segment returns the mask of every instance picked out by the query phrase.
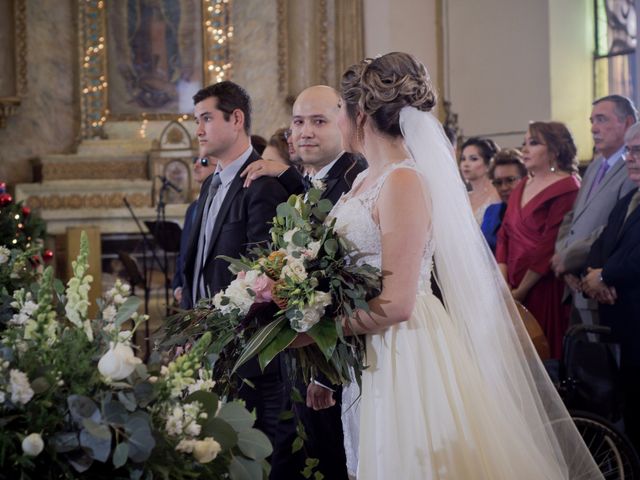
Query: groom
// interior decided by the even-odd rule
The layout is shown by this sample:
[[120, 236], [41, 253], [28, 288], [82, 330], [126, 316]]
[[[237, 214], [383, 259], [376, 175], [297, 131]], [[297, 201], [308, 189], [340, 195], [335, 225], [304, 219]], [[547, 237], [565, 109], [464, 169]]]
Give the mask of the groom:
[[[300, 93], [293, 106], [291, 129], [293, 145], [310, 180], [323, 182], [324, 186], [323, 197], [335, 204], [343, 193], [350, 190], [356, 175], [366, 168], [366, 163], [343, 150], [341, 134], [337, 124], [340, 97], [333, 88], [326, 86], [313, 86]], [[320, 462], [318, 469], [326, 479], [347, 480], [346, 460], [343, 444], [343, 435], [341, 419], [341, 386], [331, 385], [325, 378], [316, 378], [311, 385], [296, 385], [304, 397], [306, 392], [306, 405], [295, 405], [296, 410], [309, 438], [305, 445], [308, 456], [318, 458]], [[272, 461], [271, 479], [302, 479], [300, 472], [304, 467], [304, 455], [290, 453], [295, 434], [283, 424], [279, 432]], [[249, 184], [264, 175], [275, 176], [288, 191], [294, 191], [299, 177], [295, 169], [272, 161], [262, 160], [250, 164], [242, 174], [247, 179], [245, 184]], [[290, 398], [290, 392], [286, 392], [286, 398]]]
[[[211, 297], [228, 286], [234, 277], [221, 255], [235, 258], [245, 255], [254, 244], [269, 241], [270, 222], [275, 215], [277, 205], [288, 198], [288, 193], [276, 179], [265, 177], [257, 180], [248, 188], [244, 188], [240, 173], [260, 157], [250, 144], [251, 104], [249, 96], [243, 88], [231, 81], [223, 81], [200, 90], [194, 97], [196, 133], [202, 155], [216, 158], [218, 162], [215, 172], [203, 183], [195, 214], [184, 267], [185, 278], [181, 306], [186, 309], [193, 308], [201, 298]], [[240, 369], [239, 374], [251, 383], [242, 385], [238, 396], [245, 401], [248, 410], [257, 410], [256, 427], [263, 431], [274, 444], [279, 415], [282, 409], [283, 380], [277, 358], [261, 373], [257, 360], [253, 359]]]

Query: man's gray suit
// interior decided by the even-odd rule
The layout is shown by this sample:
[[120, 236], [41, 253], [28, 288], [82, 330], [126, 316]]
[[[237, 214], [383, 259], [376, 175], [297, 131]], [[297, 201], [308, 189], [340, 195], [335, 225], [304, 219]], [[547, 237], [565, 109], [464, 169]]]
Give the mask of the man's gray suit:
[[[604, 159], [600, 157], [591, 162], [585, 173], [584, 178], [573, 208], [565, 217], [559, 231], [555, 248], [556, 252], [560, 257], [567, 273], [578, 275], [584, 270], [589, 252], [591, 247], [606, 225], [608, 217], [616, 203], [630, 191], [636, 187], [629, 179], [626, 170], [624, 160], [620, 159], [608, 170], [601, 182], [590, 191]], [[581, 294], [573, 294], [573, 304], [580, 316], [582, 323], [591, 324], [597, 324], [597, 302], [586, 298]]]

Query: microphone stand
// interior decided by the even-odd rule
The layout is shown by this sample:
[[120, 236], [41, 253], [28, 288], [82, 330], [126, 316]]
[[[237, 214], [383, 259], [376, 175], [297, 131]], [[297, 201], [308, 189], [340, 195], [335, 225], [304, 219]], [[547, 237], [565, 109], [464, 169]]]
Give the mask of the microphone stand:
[[[159, 191], [159, 198], [157, 206], [156, 222], [154, 226], [154, 233], [153, 235], [155, 239], [159, 238], [160, 230], [160, 225], [164, 226], [166, 217], [164, 195], [169, 186], [166, 182], [162, 182], [162, 185]], [[165, 316], [169, 316], [170, 311], [169, 304], [169, 287], [168, 264], [167, 250], [163, 247], [163, 254], [164, 266], [161, 266], [161, 270], [163, 274], [164, 278], [165, 302]]]
[[[135, 222], [142, 237], [142, 242], [143, 246], [142, 253], [142, 258], [144, 289], [144, 311], [145, 315], [149, 315], [150, 287], [150, 282], [151, 278], [150, 271], [147, 265], [147, 248], [152, 252], [152, 260], [155, 261], [162, 271], [162, 266], [155, 252], [155, 249], [151, 249], [149, 240], [147, 239], [147, 235], [126, 197], [123, 197], [123, 201], [129, 212]], [[149, 340], [150, 334], [149, 324], [148, 320], [145, 324], [145, 338], [146, 356], [148, 356], [150, 352], [150, 344]], [[133, 284], [132, 289], [136, 287]]]

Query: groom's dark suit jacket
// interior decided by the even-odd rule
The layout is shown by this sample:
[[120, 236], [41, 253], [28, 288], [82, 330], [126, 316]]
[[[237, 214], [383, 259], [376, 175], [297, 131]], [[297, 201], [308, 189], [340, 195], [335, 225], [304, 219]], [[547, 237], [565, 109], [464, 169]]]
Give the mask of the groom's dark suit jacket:
[[599, 304], [599, 308], [601, 324], [611, 327], [613, 336], [621, 345], [622, 366], [640, 368], [640, 207], [637, 207], [625, 221], [625, 216], [632, 197], [638, 189], [634, 190], [618, 201], [611, 212], [606, 227], [592, 246], [588, 256], [587, 265], [593, 268], [602, 268], [602, 281], [616, 289], [617, 299], [614, 305]]
[[[211, 297], [230, 284], [235, 276], [228, 270], [229, 265], [227, 261], [216, 257], [223, 255], [238, 259], [257, 243], [266, 243], [270, 238], [269, 232], [272, 220], [276, 213], [277, 205], [287, 200], [288, 194], [283, 186], [274, 178], [264, 177], [257, 179], [247, 188], [243, 188], [244, 180], [238, 174], [232, 182], [217, 215], [212, 232], [208, 251], [205, 255], [203, 273], [205, 286], [210, 290]], [[202, 186], [185, 261], [185, 283], [182, 298], [182, 308], [192, 308], [192, 289], [195, 263], [203, 213], [213, 175], [205, 180]], [[249, 164], [257, 160], [259, 156], [255, 149], [238, 173], [243, 171]]]
[[[320, 459], [319, 469], [324, 475], [324, 479], [347, 480], [346, 459], [344, 451], [341, 415], [341, 387], [332, 386], [335, 391], [336, 405], [327, 409], [316, 411], [300, 404], [294, 405], [309, 437], [305, 446], [309, 456]], [[301, 451], [291, 454], [291, 445], [296, 436], [294, 429], [283, 422], [279, 428], [276, 447], [272, 460], [271, 480], [305, 478], [299, 473], [304, 467], [305, 454]], [[321, 197], [328, 199], [335, 205], [342, 194], [350, 190], [357, 175], [367, 167], [365, 161], [346, 152], [337, 160], [324, 179], [325, 188]], [[291, 167], [278, 178], [290, 193], [295, 191], [298, 173]], [[295, 386], [301, 391], [302, 397], [306, 398], [306, 386], [299, 383]], [[327, 379], [319, 377], [316, 380], [330, 387]], [[285, 407], [291, 409], [290, 401]]]

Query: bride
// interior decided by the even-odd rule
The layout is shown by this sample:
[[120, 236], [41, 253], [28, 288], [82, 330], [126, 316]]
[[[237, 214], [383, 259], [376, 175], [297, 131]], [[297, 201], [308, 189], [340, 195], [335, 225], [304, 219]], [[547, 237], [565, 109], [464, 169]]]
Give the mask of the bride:
[[[351, 474], [362, 480], [399, 478], [414, 479], [583, 479], [602, 478], [529, 341], [505, 283], [473, 217], [466, 192], [457, 170], [452, 150], [438, 121], [428, 112], [435, 106], [435, 95], [424, 66], [407, 53], [391, 53], [348, 68], [342, 79], [342, 100], [339, 121], [345, 149], [365, 155], [370, 169], [360, 174], [351, 191], [338, 202], [332, 212], [338, 231], [359, 250], [358, 261], [375, 265], [383, 271], [383, 292], [370, 302], [370, 313], [361, 312], [344, 323], [352, 334], [366, 334], [366, 364], [358, 407], [352, 406], [355, 387], [347, 388], [343, 400], [345, 441]], [[430, 292], [430, 276], [433, 262], [444, 298], [444, 305]]]

